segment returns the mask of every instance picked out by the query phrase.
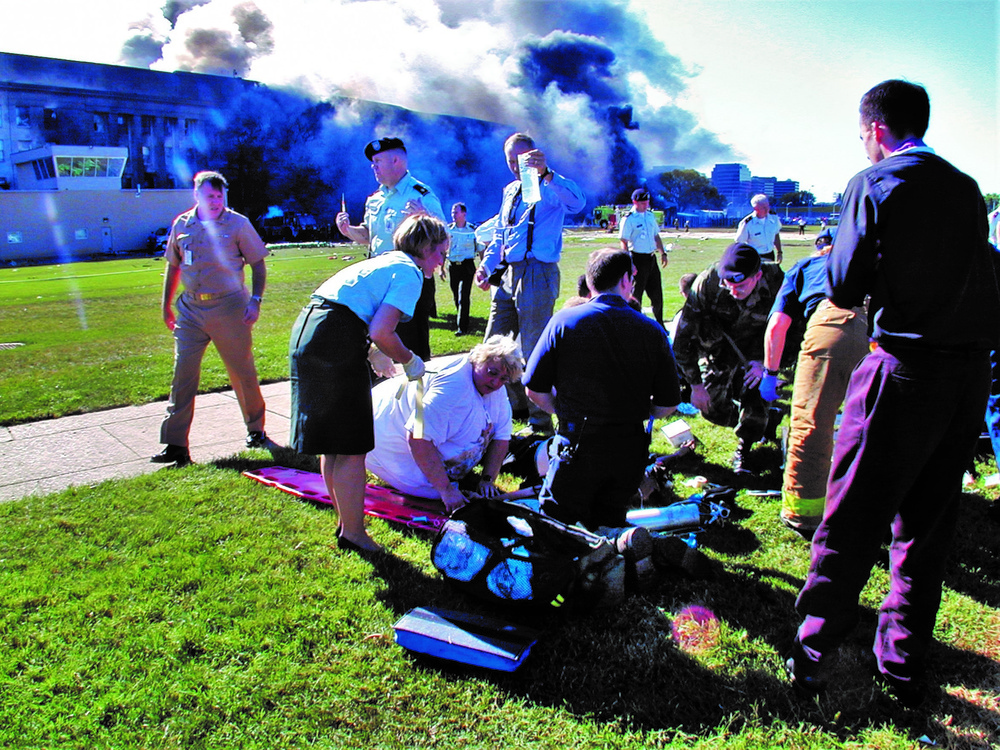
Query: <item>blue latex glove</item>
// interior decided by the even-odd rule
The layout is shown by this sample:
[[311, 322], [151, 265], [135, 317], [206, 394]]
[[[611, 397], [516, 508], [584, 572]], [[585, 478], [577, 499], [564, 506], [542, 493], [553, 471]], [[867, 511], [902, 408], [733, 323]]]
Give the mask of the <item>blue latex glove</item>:
[[770, 402], [777, 400], [778, 396], [777, 391], [777, 376], [774, 375], [764, 374], [759, 385], [759, 391], [761, 396], [765, 401]]

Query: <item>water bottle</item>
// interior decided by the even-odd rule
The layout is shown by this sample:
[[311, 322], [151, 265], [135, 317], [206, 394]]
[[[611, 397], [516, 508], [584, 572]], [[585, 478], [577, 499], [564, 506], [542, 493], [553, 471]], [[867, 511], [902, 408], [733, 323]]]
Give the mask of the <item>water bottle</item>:
[[521, 192], [523, 202], [531, 204], [541, 201], [540, 187], [538, 170], [536, 168], [527, 166], [528, 154], [531, 152], [526, 152], [518, 155], [519, 175], [521, 183]]

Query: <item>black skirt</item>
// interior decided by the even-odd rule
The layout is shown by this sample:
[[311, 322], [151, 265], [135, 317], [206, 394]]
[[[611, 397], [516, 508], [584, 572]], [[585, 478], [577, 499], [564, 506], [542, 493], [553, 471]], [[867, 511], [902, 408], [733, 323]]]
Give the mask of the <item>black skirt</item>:
[[300, 453], [331, 455], [357, 455], [369, 453], [374, 447], [370, 368], [367, 359], [369, 346], [368, 326], [347, 307], [314, 297], [302, 310], [293, 328], [290, 343], [291, 425], [290, 445]]

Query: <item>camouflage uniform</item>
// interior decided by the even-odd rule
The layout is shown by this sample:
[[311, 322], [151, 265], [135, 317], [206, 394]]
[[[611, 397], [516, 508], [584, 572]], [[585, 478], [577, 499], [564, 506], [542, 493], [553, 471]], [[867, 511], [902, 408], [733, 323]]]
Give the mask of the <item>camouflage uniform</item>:
[[784, 274], [776, 264], [761, 265], [762, 276], [751, 294], [744, 300], [737, 300], [722, 286], [716, 262], [698, 276], [684, 305], [673, 344], [676, 362], [684, 379], [693, 386], [703, 383], [710, 397], [710, 408], [701, 415], [715, 424], [736, 428], [736, 435], [750, 445], [763, 437], [767, 423], [768, 408], [756, 388], [744, 392], [743, 379], [745, 370], [744, 361], [763, 361], [764, 333], [771, 308]]

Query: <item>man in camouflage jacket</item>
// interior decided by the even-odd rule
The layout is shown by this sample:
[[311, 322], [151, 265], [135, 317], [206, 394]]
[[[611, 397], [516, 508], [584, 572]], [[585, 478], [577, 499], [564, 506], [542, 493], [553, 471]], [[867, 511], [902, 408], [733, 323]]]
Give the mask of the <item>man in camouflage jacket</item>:
[[721, 260], [699, 274], [684, 305], [673, 344], [675, 357], [682, 376], [691, 386], [691, 402], [709, 422], [734, 428], [739, 442], [733, 458], [733, 469], [745, 473], [747, 453], [752, 445], [763, 437], [767, 426], [768, 407], [757, 389], [763, 375], [763, 336], [772, 304], [783, 279], [783, 271], [775, 264], [762, 264], [756, 250], [746, 244], [734, 243], [726, 249]]

